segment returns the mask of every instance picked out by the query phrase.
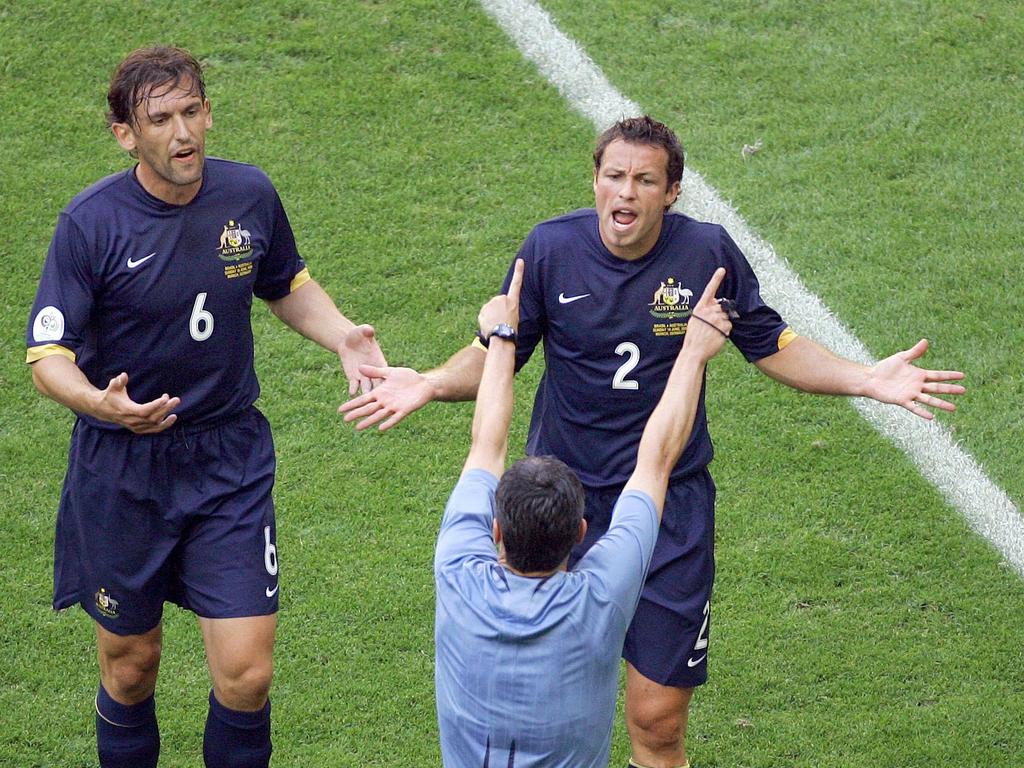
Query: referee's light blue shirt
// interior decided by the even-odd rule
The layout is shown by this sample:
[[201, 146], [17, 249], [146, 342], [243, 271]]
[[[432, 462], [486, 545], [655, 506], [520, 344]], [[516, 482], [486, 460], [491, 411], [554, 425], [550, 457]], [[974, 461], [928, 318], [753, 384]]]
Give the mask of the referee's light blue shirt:
[[658, 532], [658, 518], [652, 498], [638, 491], [627, 492], [619, 499], [610, 528], [573, 570], [542, 579], [519, 576], [498, 564], [491, 531], [497, 479], [487, 471], [473, 470], [464, 474], [450, 497], [441, 525], [435, 557], [436, 607], [436, 698], [443, 760], [446, 768], [607, 768], [621, 652], [626, 630], [634, 613]]

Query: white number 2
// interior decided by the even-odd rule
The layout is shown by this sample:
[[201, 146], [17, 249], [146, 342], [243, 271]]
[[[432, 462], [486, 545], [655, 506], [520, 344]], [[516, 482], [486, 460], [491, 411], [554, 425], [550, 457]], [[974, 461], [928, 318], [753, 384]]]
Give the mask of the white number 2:
[[703, 610], [704, 618], [693, 649], [696, 651], [707, 648], [709, 643], [708, 638], [708, 629], [710, 606], [710, 601], [707, 601]]
[[209, 311], [204, 309], [203, 306], [207, 296], [207, 292], [199, 292], [196, 297], [189, 321], [189, 328], [191, 337], [198, 342], [206, 341], [212, 334], [214, 329], [214, 317]]
[[624, 378], [639, 364], [640, 354], [639, 346], [632, 342], [622, 342], [616, 347], [615, 352], [618, 355], [628, 355], [627, 359], [617, 370], [613, 378], [612, 385], [612, 389], [639, 390], [639, 385], [636, 380]]

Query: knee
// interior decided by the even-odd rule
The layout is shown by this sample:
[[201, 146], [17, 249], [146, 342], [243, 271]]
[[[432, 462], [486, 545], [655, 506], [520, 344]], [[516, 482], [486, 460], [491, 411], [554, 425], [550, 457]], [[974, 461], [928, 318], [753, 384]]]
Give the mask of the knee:
[[684, 740], [687, 717], [687, 710], [674, 701], [670, 706], [667, 702], [649, 700], [633, 703], [627, 710], [627, 725], [633, 740], [639, 742], [652, 751], [661, 752], [679, 747]]
[[117, 700], [131, 704], [139, 702], [149, 697], [155, 689], [162, 648], [160, 641], [133, 644], [117, 652], [100, 654], [101, 680], [107, 692]]
[[254, 711], [260, 709], [268, 699], [273, 673], [272, 663], [268, 660], [256, 662], [244, 662], [240, 661], [223, 670], [214, 681], [214, 687], [218, 700], [228, 708], [243, 711]]

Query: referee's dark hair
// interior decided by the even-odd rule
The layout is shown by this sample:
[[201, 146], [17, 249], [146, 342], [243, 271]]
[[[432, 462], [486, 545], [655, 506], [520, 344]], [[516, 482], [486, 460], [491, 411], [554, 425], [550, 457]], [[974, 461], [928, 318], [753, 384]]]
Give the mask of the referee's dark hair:
[[121, 123], [137, 126], [135, 111], [139, 105], [152, 96], [160, 96], [180, 86], [185, 86], [205, 101], [206, 92], [201, 65], [187, 50], [171, 46], [156, 46], [134, 50], [120, 63], [112, 76], [107, 98], [109, 109], [107, 116], [108, 124]]
[[598, 138], [593, 155], [595, 172], [600, 169], [605, 149], [614, 141], [621, 140], [627, 143], [647, 145], [663, 148], [667, 154], [667, 189], [677, 182], [681, 182], [684, 168], [684, 149], [676, 134], [664, 124], [645, 115], [640, 117], [625, 118], [617, 122], [603, 132]]
[[584, 509], [584, 493], [581, 483], [573, 471], [561, 461], [553, 457], [526, 457], [512, 465], [501, 478], [496, 493], [496, 516], [501, 528], [507, 564], [517, 571], [531, 573], [554, 570], [565, 560], [576, 542]]

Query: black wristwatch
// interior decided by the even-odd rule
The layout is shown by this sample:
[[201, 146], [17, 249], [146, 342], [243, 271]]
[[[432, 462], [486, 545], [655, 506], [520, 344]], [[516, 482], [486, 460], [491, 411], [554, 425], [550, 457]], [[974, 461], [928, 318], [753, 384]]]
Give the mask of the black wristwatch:
[[486, 337], [482, 332], [478, 330], [476, 335], [484, 347], [489, 347], [490, 338], [495, 337], [505, 340], [510, 341], [515, 345], [517, 341], [517, 333], [508, 323], [500, 323], [494, 327], [490, 333]]

